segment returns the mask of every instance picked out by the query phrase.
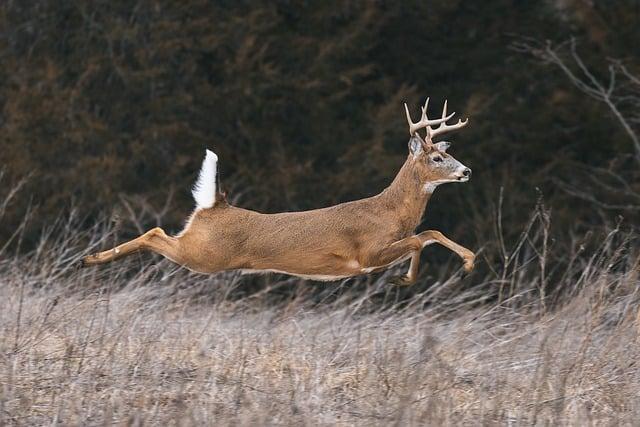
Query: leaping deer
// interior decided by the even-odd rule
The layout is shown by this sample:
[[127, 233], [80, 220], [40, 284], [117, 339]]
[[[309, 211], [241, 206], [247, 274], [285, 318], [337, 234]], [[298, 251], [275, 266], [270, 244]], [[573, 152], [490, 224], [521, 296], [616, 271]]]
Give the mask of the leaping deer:
[[[141, 250], [153, 251], [193, 271], [204, 273], [213, 273], [228, 270], [241, 270], [246, 273], [277, 272], [314, 280], [331, 281], [382, 270], [411, 258], [408, 272], [403, 276], [393, 278], [392, 283], [413, 284], [417, 278], [421, 251], [427, 245], [438, 243], [450, 249], [463, 259], [465, 270], [472, 271], [475, 256], [473, 252], [452, 241], [435, 229], [413, 234], [437, 185], [450, 182], [467, 182], [472, 171], [446, 152], [450, 142], [433, 142], [434, 137], [467, 125], [468, 119], [451, 125], [446, 123], [455, 113], [448, 115], [445, 101], [441, 118], [431, 120], [427, 116], [428, 97], [419, 122], [413, 122], [406, 104], [405, 111], [409, 126], [408, 157], [392, 183], [376, 196], [309, 211], [265, 214], [230, 205], [217, 187], [217, 155], [207, 150], [193, 194], [197, 206], [182, 231], [175, 236], [169, 236], [160, 228], [156, 227], [134, 239], [109, 250], [84, 257], [82, 265], [103, 264]], [[426, 138], [422, 139], [418, 132], [421, 128], [426, 130]]]

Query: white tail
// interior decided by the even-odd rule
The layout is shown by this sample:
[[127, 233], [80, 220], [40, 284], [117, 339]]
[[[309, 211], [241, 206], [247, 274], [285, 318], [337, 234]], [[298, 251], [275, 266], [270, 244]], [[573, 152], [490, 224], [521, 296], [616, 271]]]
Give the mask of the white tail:
[[216, 180], [218, 156], [210, 150], [206, 150], [206, 155], [204, 160], [196, 183], [193, 188], [192, 193], [195, 200], [197, 209], [204, 209], [213, 207], [216, 199]]

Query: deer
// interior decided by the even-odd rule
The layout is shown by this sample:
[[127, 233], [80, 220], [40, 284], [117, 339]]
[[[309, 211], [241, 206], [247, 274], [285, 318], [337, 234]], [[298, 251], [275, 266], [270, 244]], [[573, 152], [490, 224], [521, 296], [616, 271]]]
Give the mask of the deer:
[[[440, 184], [469, 181], [472, 171], [446, 152], [450, 145], [448, 141], [434, 142], [434, 138], [467, 125], [468, 119], [452, 124], [446, 124], [456, 112], [447, 115], [446, 100], [440, 118], [430, 119], [427, 115], [429, 97], [423, 105], [420, 120], [414, 123], [405, 102], [404, 106], [409, 129], [408, 156], [390, 185], [374, 196], [313, 210], [267, 214], [230, 205], [219, 186], [218, 155], [207, 149], [197, 180], [192, 191], [196, 206], [180, 232], [172, 237], [156, 226], [138, 237], [105, 251], [86, 256], [80, 261], [83, 266], [107, 263], [141, 251], [154, 252], [194, 272], [209, 274], [238, 269], [242, 274], [279, 273], [315, 281], [334, 281], [382, 271], [411, 259], [406, 274], [392, 277], [389, 282], [399, 285], [413, 285], [418, 277], [421, 251], [428, 245], [437, 243], [456, 253], [462, 259], [465, 272], [473, 270], [475, 256], [473, 252], [444, 236], [440, 231], [432, 230], [415, 233], [431, 197]], [[425, 130], [425, 138], [420, 137], [419, 130]]]

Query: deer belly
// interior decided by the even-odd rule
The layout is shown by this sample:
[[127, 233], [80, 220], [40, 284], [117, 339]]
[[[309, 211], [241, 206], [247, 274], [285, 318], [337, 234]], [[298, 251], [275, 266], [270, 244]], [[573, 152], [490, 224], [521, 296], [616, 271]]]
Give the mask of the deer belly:
[[310, 268], [305, 268], [302, 266], [278, 266], [275, 268], [246, 268], [241, 270], [242, 274], [257, 274], [276, 273], [289, 275], [309, 280], [322, 281], [334, 281], [352, 277], [361, 273], [361, 264], [356, 260], [350, 260], [346, 261], [334, 262], [321, 266], [317, 266]]
[[325, 275], [319, 274], [308, 274], [291, 272], [273, 269], [258, 270], [248, 269], [244, 269], [240, 271], [243, 275], [248, 274], [264, 274], [273, 273], [284, 274], [297, 277], [308, 280], [323, 281], [334, 281], [343, 279], [354, 276], [352, 274], [348, 275], [333, 275], [329, 274]]

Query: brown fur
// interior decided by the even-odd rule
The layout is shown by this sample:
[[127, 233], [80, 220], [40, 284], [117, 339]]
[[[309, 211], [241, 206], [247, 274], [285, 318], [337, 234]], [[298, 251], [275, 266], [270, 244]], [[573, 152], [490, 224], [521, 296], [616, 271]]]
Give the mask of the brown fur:
[[428, 231], [414, 235], [431, 194], [424, 191], [424, 184], [447, 178], [429, 165], [427, 156], [435, 150], [434, 146], [425, 143], [423, 152], [418, 155], [410, 155], [389, 187], [376, 196], [311, 211], [265, 214], [232, 206], [219, 196], [213, 208], [196, 210], [181, 233], [174, 237], [167, 236], [162, 229], [156, 228], [135, 239], [110, 250], [84, 257], [84, 265], [105, 263], [140, 250], [154, 251], [194, 271], [209, 273], [235, 269], [279, 271], [298, 276], [329, 280], [380, 270], [398, 261], [411, 258], [409, 273], [396, 281], [404, 284], [413, 283], [417, 276], [420, 251], [427, 244], [437, 242], [454, 251], [463, 258], [467, 271], [473, 267], [474, 254], [443, 236], [439, 231]]

